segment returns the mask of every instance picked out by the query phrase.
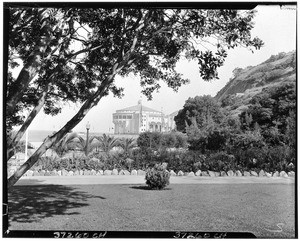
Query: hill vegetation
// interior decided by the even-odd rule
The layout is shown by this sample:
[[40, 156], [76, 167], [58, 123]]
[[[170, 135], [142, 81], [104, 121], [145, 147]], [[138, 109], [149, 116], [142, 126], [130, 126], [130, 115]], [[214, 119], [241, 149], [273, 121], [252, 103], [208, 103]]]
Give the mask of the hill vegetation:
[[220, 90], [215, 97], [216, 100], [220, 102], [222, 107], [224, 107], [236, 116], [241, 113], [243, 109], [249, 105], [249, 102], [255, 95], [274, 87], [287, 83], [295, 83], [296, 79], [296, 52], [293, 51], [288, 53], [280, 53], [277, 55], [273, 55], [268, 59], [262, 63], [256, 66], [249, 66], [245, 69], [237, 68], [233, 71], [233, 76], [225, 86], [225, 87]]
[[296, 160], [296, 58], [295, 51], [272, 56], [262, 64], [244, 69], [237, 68], [233, 71], [234, 76], [228, 83], [215, 97], [207, 96], [197, 96], [186, 100], [185, 104], [174, 119], [178, 130], [187, 134], [188, 150], [201, 156], [198, 160], [201, 169], [220, 170], [224, 169], [255, 170], [263, 169], [269, 171], [289, 170], [294, 167]]

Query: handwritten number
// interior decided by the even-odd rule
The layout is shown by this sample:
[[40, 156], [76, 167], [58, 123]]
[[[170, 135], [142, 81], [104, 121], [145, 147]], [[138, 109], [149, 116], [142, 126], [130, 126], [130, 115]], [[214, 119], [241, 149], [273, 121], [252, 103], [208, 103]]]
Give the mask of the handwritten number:
[[227, 233], [223, 233], [219, 234], [220, 233], [216, 233], [214, 236], [214, 238], [219, 239], [224, 239], [226, 237]]
[[172, 237], [176, 238], [180, 238], [180, 232], [176, 232], [175, 235], [177, 235]]
[[271, 230], [266, 228], [264, 229], [270, 232], [279, 233], [283, 231], [283, 229], [284, 223], [278, 223], [276, 226], [279, 228], [276, 230]]

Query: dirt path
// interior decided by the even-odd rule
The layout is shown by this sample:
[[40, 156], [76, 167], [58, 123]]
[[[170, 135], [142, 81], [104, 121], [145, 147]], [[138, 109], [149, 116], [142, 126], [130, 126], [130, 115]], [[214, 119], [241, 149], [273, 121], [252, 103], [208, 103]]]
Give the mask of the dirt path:
[[[31, 176], [23, 177], [18, 181], [16, 185], [47, 185], [51, 184], [58, 185], [74, 185], [109, 184], [145, 184], [145, 176], [140, 176], [112, 175], [110, 176]], [[171, 184], [236, 184], [259, 183], [266, 184], [270, 183], [279, 184], [291, 184], [295, 182], [295, 179], [290, 177], [286, 178], [276, 177], [267, 178], [269, 177], [207, 177], [197, 176], [193, 177], [185, 176], [171, 176], [170, 181]]]

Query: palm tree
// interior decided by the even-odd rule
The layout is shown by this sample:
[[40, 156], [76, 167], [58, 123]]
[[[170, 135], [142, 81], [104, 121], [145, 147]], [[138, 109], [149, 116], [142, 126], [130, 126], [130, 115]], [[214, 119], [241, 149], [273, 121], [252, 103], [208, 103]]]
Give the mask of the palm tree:
[[118, 139], [108, 135], [104, 134], [101, 136], [96, 138], [98, 139], [100, 143], [99, 144], [99, 148], [104, 152], [107, 154], [115, 147], [119, 145], [119, 141]]
[[[87, 147], [86, 139], [85, 139], [76, 133], [69, 133], [53, 148], [57, 153], [60, 156], [62, 156], [71, 150], [78, 150], [84, 152], [86, 152], [85, 151]], [[88, 153], [92, 152], [93, 150], [98, 148], [100, 144], [99, 139], [95, 136], [91, 136], [89, 139], [89, 148]]]
[[74, 150], [82, 145], [83, 142], [84, 144], [84, 139], [76, 133], [72, 133], [67, 133], [56, 145], [51, 148], [52, 149], [61, 157], [70, 150]]
[[100, 151], [101, 145], [100, 137], [95, 136], [91, 136], [89, 139], [89, 148], [88, 153], [94, 153], [94, 152], [98, 153]]
[[120, 146], [123, 150], [123, 154], [127, 157], [131, 156], [132, 152], [132, 151], [136, 146], [137, 148], [137, 144], [135, 139], [133, 138], [123, 138], [120, 142]]

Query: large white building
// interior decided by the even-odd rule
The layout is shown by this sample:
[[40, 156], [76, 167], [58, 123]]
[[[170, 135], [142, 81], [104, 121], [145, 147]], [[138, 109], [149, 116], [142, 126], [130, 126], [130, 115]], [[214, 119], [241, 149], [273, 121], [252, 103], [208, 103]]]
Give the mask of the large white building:
[[164, 115], [163, 112], [155, 110], [145, 106], [143, 106], [140, 100], [137, 105], [118, 110], [113, 114], [114, 132], [116, 134], [138, 134], [142, 132], [148, 131], [153, 132], [155, 131], [160, 132], [167, 132], [176, 129], [174, 118], [178, 112], [175, 112], [169, 115]]

